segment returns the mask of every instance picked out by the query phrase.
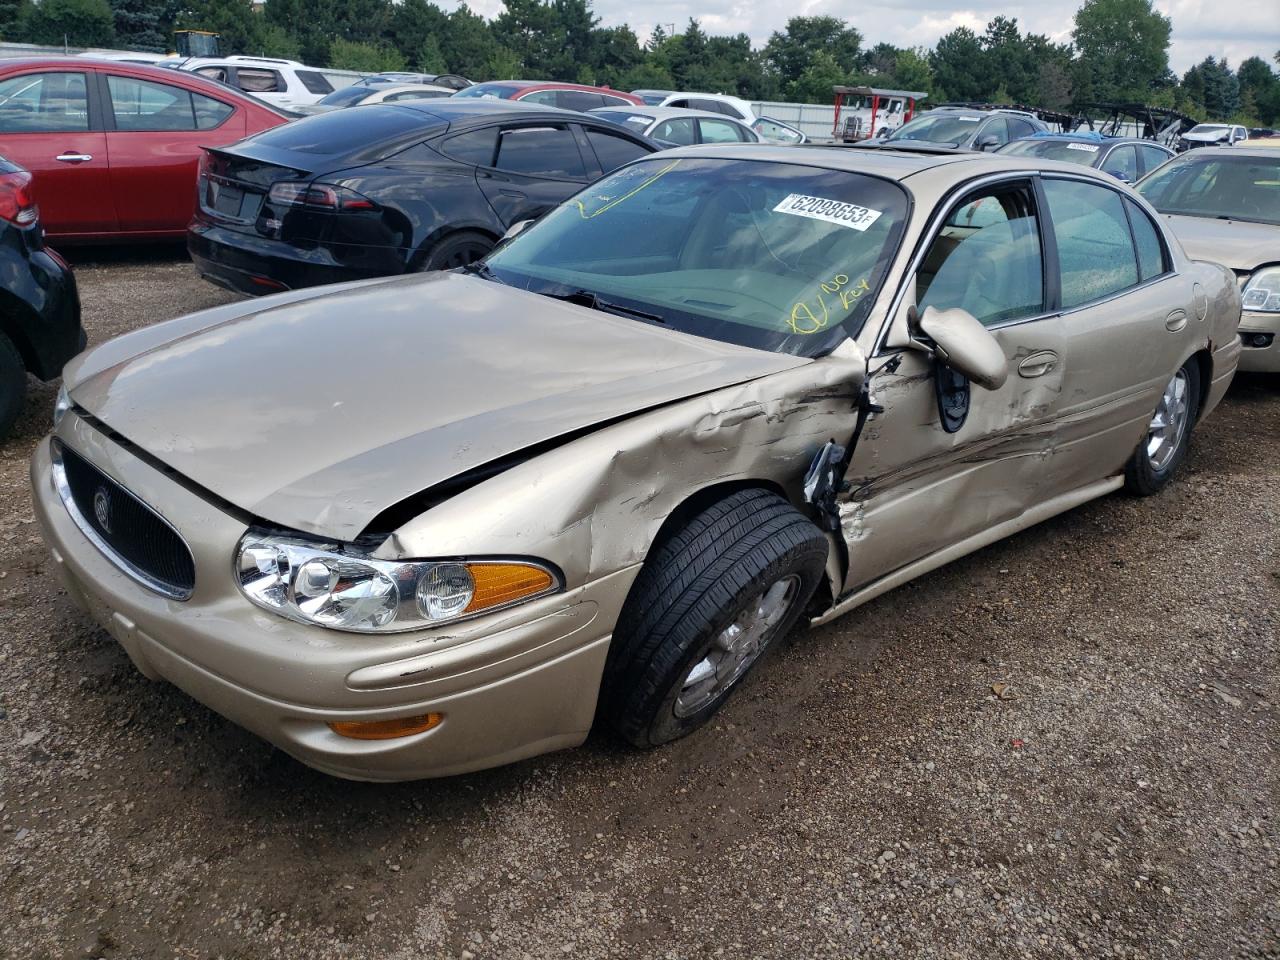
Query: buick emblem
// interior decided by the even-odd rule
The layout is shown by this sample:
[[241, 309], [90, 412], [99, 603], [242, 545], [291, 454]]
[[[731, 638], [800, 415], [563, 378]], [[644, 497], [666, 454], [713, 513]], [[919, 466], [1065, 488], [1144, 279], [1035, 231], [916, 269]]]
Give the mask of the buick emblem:
[[100, 528], [106, 533], [111, 534], [111, 503], [110, 494], [105, 486], [99, 486], [94, 495], [93, 502], [94, 515]]

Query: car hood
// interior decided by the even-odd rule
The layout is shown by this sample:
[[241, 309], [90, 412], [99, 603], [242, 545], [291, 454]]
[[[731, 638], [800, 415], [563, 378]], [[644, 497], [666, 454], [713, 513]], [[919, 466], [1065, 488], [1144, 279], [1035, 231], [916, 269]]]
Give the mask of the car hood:
[[67, 370], [74, 403], [169, 467], [246, 512], [275, 524], [343, 540], [355, 538], [382, 510], [453, 476], [524, 448], [672, 401], [805, 364], [809, 360], [696, 338], [460, 274], [444, 273], [276, 297], [174, 321], [93, 350]]
[[1220, 220], [1215, 218], [1165, 214], [1165, 219], [1189, 256], [1193, 259], [1220, 263], [1237, 272], [1253, 272], [1259, 265], [1277, 260], [1276, 250], [1280, 242], [1280, 226], [1239, 220]]
[[1181, 135], [1182, 139], [1187, 141], [1203, 143], [1214, 143], [1228, 139], [1229, 131], [1219, 131], [1217, 132], [1185, 133]]

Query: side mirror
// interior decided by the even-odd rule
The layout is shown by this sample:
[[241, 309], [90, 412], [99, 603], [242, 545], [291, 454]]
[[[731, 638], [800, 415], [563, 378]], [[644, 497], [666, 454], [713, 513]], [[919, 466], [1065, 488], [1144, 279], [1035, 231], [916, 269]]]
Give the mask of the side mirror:
[[988, 134], [980, 139], [976, 145], [978, 149], [985, 152], [999, 146], [1000, 142], [999, 137], [993, 134]]
[[534, 223], [535, 219], [526, 219], [512, 224], [503, 235], [500, 242], [506, 242], [517, 236]]
[[938, 358], [982, 388], [993, 391], [1004, 385], [1008, 376], [1008, 363], [1003, 350], [992, 334], [971, 314], [960, 308], [941, 310], [927, 306], [916, 322], [917, 330], [931, 340]]

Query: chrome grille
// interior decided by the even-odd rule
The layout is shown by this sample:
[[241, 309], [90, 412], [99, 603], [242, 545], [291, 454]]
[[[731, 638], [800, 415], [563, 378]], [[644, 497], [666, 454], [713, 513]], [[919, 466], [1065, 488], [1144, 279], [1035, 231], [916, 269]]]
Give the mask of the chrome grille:
[[79, 528], [104, 554], [140, 583], [171, 599], [184, 600], [189, 598], [194, 587], [194, 562], [191, 552], [181, 537], [168, 522], [133, 494], [62, 443], [55, 441], [53, 446], [55, 482], [62, 500]]

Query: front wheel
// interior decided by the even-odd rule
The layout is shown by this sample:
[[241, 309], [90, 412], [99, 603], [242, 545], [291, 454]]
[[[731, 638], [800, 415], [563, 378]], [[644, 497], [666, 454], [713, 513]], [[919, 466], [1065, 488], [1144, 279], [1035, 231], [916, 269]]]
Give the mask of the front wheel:
[[796, 622], [821, 580], [829, 551], [826, 535], [782, 498], [768, 491], [755, 489], [736, 492], [703, 510], [654, 552], [642, 570], [623, 609], [614, 637], [602, 700], [602, 713], [621, 736], [637, 747], [651, 747], [682, 737], [702, 725], [714, 714], [768, 651]]
[[1125, 486], [1131, 492], [1140, 496], [1154, 495], [1166, 485], [1185, 458], [1192, 428], [1198, 414], [1200, 390], [1200, 370], [1193, 357], [1185, 363], [1166, 384], [1143, 439], [1133, 453], [1125, 468]]

